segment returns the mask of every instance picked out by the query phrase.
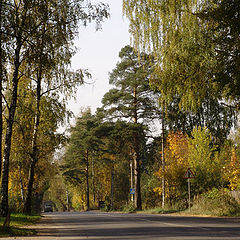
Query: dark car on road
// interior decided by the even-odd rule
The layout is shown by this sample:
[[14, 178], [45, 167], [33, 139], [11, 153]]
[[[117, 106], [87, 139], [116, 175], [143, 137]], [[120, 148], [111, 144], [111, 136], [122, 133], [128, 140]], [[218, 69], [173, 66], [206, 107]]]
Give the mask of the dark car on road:
[[53, 206], [52, 202], [45, 202], [43, 205], [43, 211], [46, 212], [53, 212]]

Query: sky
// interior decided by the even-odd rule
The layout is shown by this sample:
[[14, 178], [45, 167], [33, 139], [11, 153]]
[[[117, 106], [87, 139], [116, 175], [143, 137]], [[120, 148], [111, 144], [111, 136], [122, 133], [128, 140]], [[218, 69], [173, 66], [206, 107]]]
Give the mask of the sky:
[[94, 22], [85, 28], [80, 26], [80, 33], [78, 39], [76, 39], [75, 44], [78, 49], [77, 53], [72, 60], [72, 69], [87, 69], [92, 75], [93, 84], [87, 84], [80, 86], [77, 92], [77, 100], [70, 100], [68, 106], [71, 111], [77, 116], [83, 107], [91, 107], [93, 113], [95, 112], [96, 108], [101, 106], [101, 100], [104, 94], [112, 87], [108, 83], [109, 80], [108, 75], [116, 66], [116, 64], [119, 60], [118, 55], [121, 49], [122, 48], [130, 43], [130, 35], [128, 31], [129, 22], [122, 14], [122, 0], [102, 0], [102, 2], [109, 4], [111, 17], [102, 23], [102, 30], [96, 31]]

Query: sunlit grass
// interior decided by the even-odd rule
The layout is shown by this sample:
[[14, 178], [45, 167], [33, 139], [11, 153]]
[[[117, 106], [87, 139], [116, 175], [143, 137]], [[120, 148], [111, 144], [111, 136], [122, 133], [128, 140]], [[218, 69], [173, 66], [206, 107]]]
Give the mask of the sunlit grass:
[[4, 217], [0, 217], [0, 237], [15, 236], [24, 236], [35, 235], [36, 233], [35, 229], [27, 228], [25, 227], [33, 224], [40, 220], [41, 217], [38, 215], [30, 215], [20, 214], [16, 214], [12, 213], [10, 219], [10, 227], [8, 228], [3, 229], [3, 226], [2, 228], [5, 219]]

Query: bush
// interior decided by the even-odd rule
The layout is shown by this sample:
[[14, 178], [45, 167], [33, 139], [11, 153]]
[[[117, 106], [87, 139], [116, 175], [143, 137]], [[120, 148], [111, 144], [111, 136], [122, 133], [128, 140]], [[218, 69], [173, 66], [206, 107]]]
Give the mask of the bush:
[[193, 206], [191, 209], [192, 213], [207, 215], [220, 216], [240, 216], [240, 206], [234, 198], [227, 192], [223, 190], [213, 189], [212, 190], [205, 193], [200, 196], [194, 200]]
[[128, 203], [128, 204], [124, 206], [122, 211], [128, 213], [135, 213], [136, 212], [136, 208], [135, 207], [134, 202], [132, 202]]

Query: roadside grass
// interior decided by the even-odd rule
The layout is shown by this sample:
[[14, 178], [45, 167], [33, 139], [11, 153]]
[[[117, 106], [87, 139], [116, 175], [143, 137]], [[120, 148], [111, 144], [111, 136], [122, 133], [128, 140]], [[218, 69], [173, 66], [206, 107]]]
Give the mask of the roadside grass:
[[230, 194], [229, 190], [223, 189], [219, 189], [213, 188], [213, 189], [198, 196], [195, 196], [192, 207], [189, 209], [184, 210], [178, 213], [180, 215], [190, 215], [205, 216], [226, 217], [240, 217], [240, 202], [236, 201], [236, 199]]
[[165, 209], [164, 207], [164, 209], [160, 207], [155, 207], [157, 208], [149, 209], [148, 209], [141, 211], [142, 213], [155, 214], [167, 214], [176, 213], [180, 211], [178, 210], [176, 210], [171, 208], [167, 208]]
[[190, 209], [186, 209], [187, 204], [186, 200], [177, 202], [173, 205], [166, 204], [165, 208], [157, 207], [150, 209], [145, 209], [141, 211], [137, 211], [132, 203], [128, 204], [122, 208], [122, 212], [129, 213], [136, 213], [159, 214], [171, 214], [185, 216], [189, 215], [202, 216], [228, 217], [240, 217], [240, 202], [235, 199], [230, 193], [229, 190], [223, 189], [216, 189], [214, 188], [209, 191], [202, 194], [194, 198], [192, 207]]
[[127, 204], [123, 207], [122, 212], [127, 213], [138, 213], [155, 214], [167, 214], [179, 212], [180, 210], [172, 208], [172, 207], [161, 208], [161, 207], [150, 208], [141, 210], [137, 210], [134, 205], [133, 203], [128, 203], [130, 204]]
[[192, 206], [190, 211], [186, 209], [185, 213], [189, 212], [190, 213], [194, 215], [205, 215], [209, 216], [228, 217], [239, 217], [240, 215], [240, 204], [232, 197], [227, 193], [222, 191], [212, 191], [202, 195], [194, 201], [193, 206]]
[[29, 228], [25, 228], [25, 227], [33, 224], [40, 220], [41, 216], [39, 215], [28, 215], [16, 213], [12, 213], [10, 217], [10, 227], [8, 228], [3, 228], [3, 224], [5, 219], [4, 217], [0, 217], [0, 237], [20, 236], [29, 236], [37, 234], [35, 233], [37, 232], [33, 229]]

